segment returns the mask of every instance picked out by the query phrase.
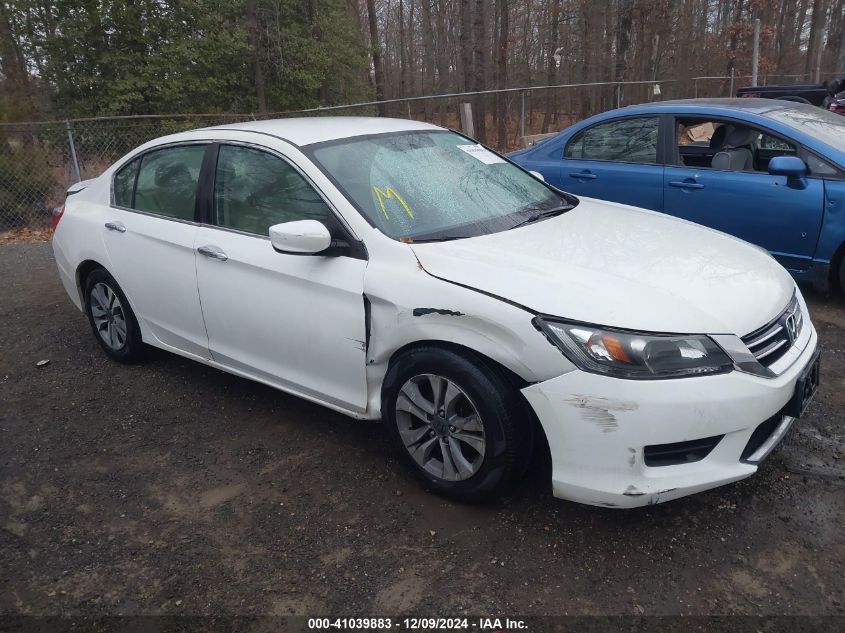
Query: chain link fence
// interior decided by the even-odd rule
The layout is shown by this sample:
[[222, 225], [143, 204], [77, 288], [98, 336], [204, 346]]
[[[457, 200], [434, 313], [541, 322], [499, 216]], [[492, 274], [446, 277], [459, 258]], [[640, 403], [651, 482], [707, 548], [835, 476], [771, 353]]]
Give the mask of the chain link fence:
[[[750, 77], [701, 77], [682, 80], [656, 80], [533, 87], [388, 100], [379, 104], [373, 102], [260, 115], [242, 114], [184, 115], [104, 118], [0, 125], [0, 232], [23, 227], [38, 228], [49, 226], [52, 209], [62, 206], [67, 188], [76, 181], [97, 176], [116, 160], [134, 148], [157, 137], [186, 130], [261, 118], [332, 115], [386, 116], [427, 121], [446, 127], [461, 128], [459, 106], [467, 101], [473, 104], [474, 134], [488, 144], [502, 151], [518, 148], [520, 137], [558, 131], [592, 114], [628, 104], [677, 98], [730, 96], [738, 87], [749, 84]], [[782, 83], [800, 83], [809, 79], [804, 76], [777, 77]], [[772, 77], [761, 77], [761, 83], [775, 84]]]

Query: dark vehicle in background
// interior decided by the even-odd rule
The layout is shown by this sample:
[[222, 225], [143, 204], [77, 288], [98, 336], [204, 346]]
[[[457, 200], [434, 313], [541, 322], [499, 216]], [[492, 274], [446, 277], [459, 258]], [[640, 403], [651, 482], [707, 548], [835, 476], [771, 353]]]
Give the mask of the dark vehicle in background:
[[806, 85], [777, 85], [748, 87], [737, 89], [736, 96], [742, 98], [760, 98], [788, 100], [820, 106], [828, 95], [826, 84], [808, 84]]

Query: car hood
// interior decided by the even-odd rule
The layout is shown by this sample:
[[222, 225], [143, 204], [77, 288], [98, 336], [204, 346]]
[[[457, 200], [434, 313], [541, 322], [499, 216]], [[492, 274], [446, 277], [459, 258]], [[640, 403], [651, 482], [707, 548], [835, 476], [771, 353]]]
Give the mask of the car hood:
[[576, 208], [560, 216], [512, 230], [457, 241], [411, 245], [420, 264], [429, 274], [521, 305], [535, 312], [620, 328], [669, 333], [747, 334], [775, 318], [786, 306], [794, 291], [794, 283], [788, 273], [764, 251], [736, 238], [671, 216], [583, 197]]

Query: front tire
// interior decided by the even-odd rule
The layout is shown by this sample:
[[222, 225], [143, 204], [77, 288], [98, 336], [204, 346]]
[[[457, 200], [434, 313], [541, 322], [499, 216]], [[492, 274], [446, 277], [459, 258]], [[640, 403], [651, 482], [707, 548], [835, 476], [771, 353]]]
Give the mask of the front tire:
[[479, 357], [436, 347], [422, 347], [407, 351], [394, 360], [387, 372], [382, 393], [383, 416], [394, 445], [413, 472], [437, 493], [463, 501], [474, 502], [487, 500], [500, 492], [507, 482], [524, 472], [533, 443], [531, 421], [515, 388], [498, 368], [490, 366]]
[[98, 269], [91, 272], [86, 279], [84, 296], [86, 314], [90, 323], [96, 340], [109, 357], [119, 362], [129, 364], [139, 361], [143, 355], [144, 347], [138, 322], [125, 295], [111, 275], [103, 269]]

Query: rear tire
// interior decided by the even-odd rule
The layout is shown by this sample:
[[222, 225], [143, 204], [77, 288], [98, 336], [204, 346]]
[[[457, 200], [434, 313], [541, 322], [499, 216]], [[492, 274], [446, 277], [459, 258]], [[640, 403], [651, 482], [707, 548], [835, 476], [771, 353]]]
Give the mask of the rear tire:
[[103, 269], [96, 269], [88, 275], [85, 282], [84, 299], [84, 307], [95, 338], [107, 355], [114, 360], [127, 364], [138, 362], [143, 357], [144, 347], [138, 322], [124, 293], [111, 275]]
[[382, 411], [388, 432], [396, 449], [414, 473], [438, 494], [466, 502], [477, 502], [487, 500], [499, 493], [508, 482], [524, 473], [531, 456], [533, 426], [524, 404], [515, 388], [496, 367], [492, 367], [479, 357], [436, 347], [419, 347], [403, 353], [393, 361], [386, 374], [382, 392]]

